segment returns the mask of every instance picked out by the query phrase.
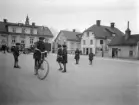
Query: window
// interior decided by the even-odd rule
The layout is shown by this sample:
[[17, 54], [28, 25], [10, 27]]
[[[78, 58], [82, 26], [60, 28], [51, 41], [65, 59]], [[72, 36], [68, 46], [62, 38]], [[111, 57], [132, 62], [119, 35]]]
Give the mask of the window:
[[89, 37], [89, 32], [87, 32], [87, 37]]
[[90, 48], [90, 54], [92, 52], [92, 48]]
[[24, 44], [24, 40], [21, 40], [21, 43]]
[[33, 44], [33, 38], [30, 38], [30, 44]]
[[13, 27], [13, 32], [16, 33], [16, 29], [17, 28]]
[[33, 28], [31, 28], [30, 31], [31, 34], [33, 34]]
[[129, 56], [132, 57], [133, 55], [133, 51], [129, 51]]
[[85, 40], [83, 40], [83, 45], [85, 45]]
[[22, 33], [25, 33], [25, 28], [22, 28]]
[[92, 45], [93, 44], [93, 40], [90, 40], [90, 44]]
[[17, 38], [13, 37], [12, 38], [12, 43], [15, 43], [17, 41], [15, 39]]
[[85, 48], [83, 48], [83, 54], [85, 54]]
[[100, 44], [103, 44], [103, 40], [100, 40]]

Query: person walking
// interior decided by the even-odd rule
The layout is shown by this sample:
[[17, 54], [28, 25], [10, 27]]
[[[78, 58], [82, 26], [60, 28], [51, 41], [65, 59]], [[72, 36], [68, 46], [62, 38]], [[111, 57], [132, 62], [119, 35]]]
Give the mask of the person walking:
[[63, 45], [62, 56], [62, 61], [64, 68], [65, 69], [61, 72], [65, 73], [67, 70], [66, 69], [67, 57], [67, 46], [65, 45]]
[[90, 65], [92, 65], [92, 61], [95, 55], [94, 55], [92, 51], [90, 51], [89, 55], [89, 59]]
[[75, 56], [76, 64], [80, 63], [79, 62], [80, 56], [80, 52], [78, 48], [77, 48], [75, 52]]
[[63, 46], [59, 45], [58, 46], [57, 59], [57, 61], [60, 67], [59, 70], [62, 70], [63, 69], [61, 65], [62, 61], [62, 47]]
[[20, 43], [16, 43], [16, 45], [13, 49], [14, 62], [14, 68], [20, 68], [20, 66], [18, 64], [19, 51], [19, 49]]

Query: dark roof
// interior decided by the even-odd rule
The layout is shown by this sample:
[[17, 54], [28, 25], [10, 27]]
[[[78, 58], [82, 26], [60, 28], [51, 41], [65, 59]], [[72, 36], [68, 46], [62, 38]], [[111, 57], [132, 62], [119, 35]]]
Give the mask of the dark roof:
[[[58, 35], [57, 37], [58, 37], [60, 33], [63, 33], [65, 37], [66, 37], [68, 41], [80, 41], [80, 39], [77, 35], [82, 33], [78, 32], [75, 32], [71, 31], [61, 30]], [[57, 39], [58, 38], [56, 38], [56, 39]]]
[[4, 22], [0, 22], [0, 32], [3, 33], [7, 33], [6, 24]]
[[135, 35], [130, 35], [128, 39], [125, 38], [125, 36], [119, 36], [113, 37], [113, 38], [110, 43], [109, 46], [128, 46], [137, 45], [137, 43], [139, 40], [139, 34], [133, 34]]
[[94, 32], [96, 38], [102, 38], [111, 37], [113, 32], [113, 34], [116, 34], [116, 36], [122, 36], [125, 34], [118, 29], [116, 27], [112, 28], [108, 26], [102, 26], [104, 25], [96, 26], [98, 25], [94, 25], [90, 27], [86, 30], [84, 32], [90, 31]]
[[49, 28], [47, 27], [42, 26], [38, 26], [37, 33], [38, 31], [38, 35], [42, 35], [46, 36], [53, 37], [53, 35]]

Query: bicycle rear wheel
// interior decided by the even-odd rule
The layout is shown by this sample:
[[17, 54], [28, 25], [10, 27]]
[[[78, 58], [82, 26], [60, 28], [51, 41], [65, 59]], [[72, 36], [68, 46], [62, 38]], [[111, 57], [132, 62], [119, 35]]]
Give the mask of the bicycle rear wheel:
[[43, 66], [44, 70], [43, 71], [40, 67], [38, 70], [38, 77], [40, 80], [44, 80], [47, 76], [49, 72], [49, 64], [47, 60], [44, 60], [42, 64], [40, 65]]

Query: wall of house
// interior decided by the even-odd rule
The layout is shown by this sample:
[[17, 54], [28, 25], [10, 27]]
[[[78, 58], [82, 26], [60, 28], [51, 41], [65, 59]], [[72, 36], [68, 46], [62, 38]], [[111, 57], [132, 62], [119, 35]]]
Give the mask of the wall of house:
[[[89, 37], [87, 36], [87, 32], [84, 32], [81, 40], [81, 49], [83, 54], [86, 54], [86, 48], [90, 48], [88, 49], [92, 48], [93, 52], [94, 54], [95, 52], [96, 44], [97, 44], [96, 40], [94, 36], [93, 32], [89, 32]], [[90, 41], [91, 40], [93, 40], [93, 44], [91, 46]], [[83, 40], [85, 40], [85, 44], [84, 46]], [[85, 53], [83, 50], [85, 47]], [[89, 52], [90, 52], [90, 51], [89, 50]]]
[[7, 45], [8, 44], [8, 40], [7, 39], [8, 35], [6, 34], [0, 34], [0, 48], [1, 46], [1, 45], [6, 44]]
[[[121, 51], [118, 51], [118, 57], [121, 58], [132, 58], [137, 59], [138, 57], [138, 51], [137, 46], [129, 47], [131, 46], [113, 46], [115, 47], [110, 46], [109, 49], [109, 56], [112, 57], [112, 48], [117, 48]], [[133, 56], [130, 56], [129, 53], [131, 51], [133, 51]]]
[[74, 54], [75, 51], [78, 47], [79, 51], [80, 49], [81, 51], [80, 42], [72, 41], [67, 41], [67, 47], [68, 53], [70, 53]]

